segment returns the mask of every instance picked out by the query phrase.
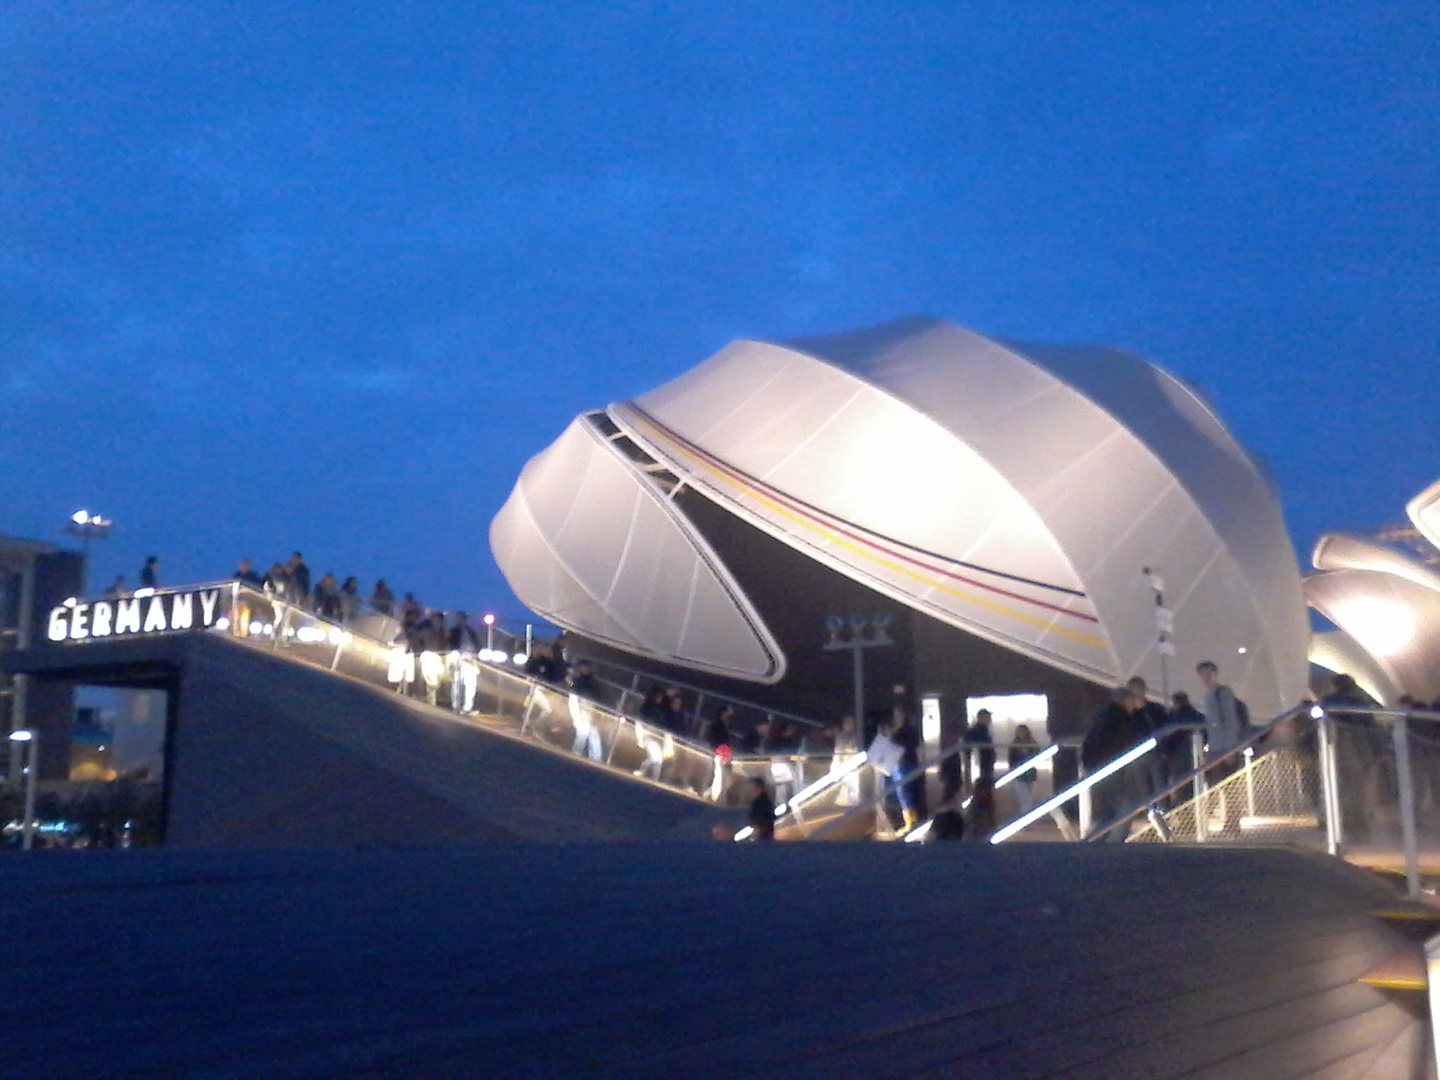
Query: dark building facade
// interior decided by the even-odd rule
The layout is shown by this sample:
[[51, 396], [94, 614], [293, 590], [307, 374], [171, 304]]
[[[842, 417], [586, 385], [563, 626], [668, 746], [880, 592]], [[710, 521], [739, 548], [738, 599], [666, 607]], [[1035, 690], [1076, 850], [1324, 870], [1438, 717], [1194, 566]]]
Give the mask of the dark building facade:
[[[85, 567], [83, 555], [48, 543], [0, 536], [0, 652], [12, 651], [45, 640], [45, 617], [52, 608], [83, 592]], [[69, 777], [74, 705], [73, 684], [37, 681], [23, 675], [10, 675], [0, 672], [0, 731], [7, 733], [26, 727], [37, 731], [39, 740], [39, 780], [63, 780]], [[10, 776], [17, 771], [20, 749], [12, 742], [0, 758]]]

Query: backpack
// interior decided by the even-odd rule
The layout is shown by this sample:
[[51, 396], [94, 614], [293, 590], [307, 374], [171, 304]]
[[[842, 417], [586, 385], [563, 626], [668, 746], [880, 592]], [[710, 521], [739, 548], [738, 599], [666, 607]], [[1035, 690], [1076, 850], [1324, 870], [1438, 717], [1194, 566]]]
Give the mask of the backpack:
[[1242, 732], [1251, 727], [1251, 717], [1247, 704], [1236, 695], [1227, 687], [1231, 695], [1234, 705], [1236, 717], [1240, 728]]

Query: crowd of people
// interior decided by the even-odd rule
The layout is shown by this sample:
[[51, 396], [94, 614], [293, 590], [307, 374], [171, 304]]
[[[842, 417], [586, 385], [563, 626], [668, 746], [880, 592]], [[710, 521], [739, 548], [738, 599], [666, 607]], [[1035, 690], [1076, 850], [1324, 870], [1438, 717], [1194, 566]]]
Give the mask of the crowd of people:
[[[242, 558], [232, 577], [242, 583], [264, 591], [278, 599], [331, 620], [347, 622], [365, 610], [384, 616], [393, 616], [396, 611], [396, 597], [384, 579], [378, 579], [367, 601], [362, 601], [358, 578], [352, 575], [339, 581], [334, 573], [328, 571], [312, 584], [312, 574], [301, 553], [295, 550], [286, 562], [275, 561], [264, 575], [254, 569], [251, 560]], [[415, 607], [413, 595], [406, 594], [406, 599]]]
[[[862, 734], [853, 716], [825, 728], [804, 727], [781, 716], [750, 724], [741, 722], [733, 705], [723, 702], [703, 715], [688, 706], [681, 688], [654, 684], [632, 717], [640, 761], [635, 775], [689, 786], [718, 802], [733, 796], [731, 762], [737, 757], [769, 759], [764, 775], [746, 777], [753, 796], [784, 804], [806, 779], [804, 762], [819, 759], [838, 767], [860, 750]], [[1159, 740], [1156, 750], [1093, 786], [1093, 821], [1102, 826], [1166, 791], [1194, 769], [1193, 741], [1200, 732], [1212, 784], [1235, 767], [1227, 756], [1252, 730], [1247, 708], [1224, 682], [1216, 664], [1204, 661], [1195, 669], [1204, 693], [1198, 708], [1184, 691], [1173, 694], [1168, 708], [1151, 698], [1143, 677], [1116, 688], [1090, 725], [1079, 753], [1085, 771], [1097, 770], [1152, 736]], [[425, 608], [408, 592], [399, 600], [383, 578], [363, 600], [358, 578], [327, 572], [315, 581], [300, 551], [261, 574], [243, 558], [231, 577], [282, 601], [342, 624], [366, 613], [399, 619], [389, 677], [398, 689], [437, 705], [448, 681], [448, 706], [458, 713], [475, 712], [483, 636], [464, 613]], [[1351, 721], [1345, 752], [1339, 756], [1341, 808], [1351, 838], [1364, 838], [1371, 807], [1397, 787], [1388, 736], [1367, 710], [1378, 706], [1348, 675], [1339, 675], [1320, 704]], [[989, 711], [982, 708], [964, 730], [960, 746], [939, 760], [940, 792], [931, 827], [936, 838], [987, 838], [996, 828], [995, 792], [997, 755]], [[865, 744], [871, 764], [887, 776], [887, 806], [899, 834], [932, 817], [921, 755], [922, 737], [912, 708], [898, 700]], [[538, 644], [527, 653], [525, 673], [569, 693], [574, 753], [601, 759], [601, 733], [586, 705], [616, 695], [614, 688], [603, 690], [590, 660], [567, 664], [563, 635], [550, 645]], [[1407, 725], [1418, 738], [1417, 799], [1440, 814], [1440, 722], [1414, 716]], [[1019, 724], [1004, 749], [1009, 771], [1019, 770], [1042, 749], [1026, 725]], [[686, 755], [688, 773], [677, 775], [677, 738], [709, 752], [709, 776], [692, 776], [694, 755]], [[1034, 807], [1035, 769], [1008, 784], [1022, 815]], [[159, 587], [160, 559], [152, 554], [139, 569], [137, 593]], [[840, 804], [859, 802], [859, 774], [846, 778]], [[1405, 695], [1396, 708], [1440, 712], [1440, 700], [1430, 705]], [[106, 595], [129, 595], [124, 577], [115, 578]], [[1226, 832], [1235, 832], [1235, 809], [1226, 809]], [[1111, 829], [1109, 838], [1124, 840], [1126, 828]]]
[[[336, 621], [348, 621], [358, 614], [367, 612], [391, 617], [403, 606], [419, 607], [412, 594], [406, 594], [402, 605], [397, 605], [395, 596], [384, 579], [378, 579], [368, 599], [361, 599], [358, 577], [352, 575], [340, 580], [329, 570], [312, 585], [312, 574], [300, 551], [294, 551], [287, 561], [274, 561], [266, 574], [259, 573], [248, 558], [240, 559], [230, 579], [265, 592], [276, 599]], [[147, 557], [137, 576], [136, 594], [155, 589], [160, 585], [159, 556], [152, 555]], [[125, 576], [121, 575], [114, 579], [104, 592], [107, 597], [131, 595]]]

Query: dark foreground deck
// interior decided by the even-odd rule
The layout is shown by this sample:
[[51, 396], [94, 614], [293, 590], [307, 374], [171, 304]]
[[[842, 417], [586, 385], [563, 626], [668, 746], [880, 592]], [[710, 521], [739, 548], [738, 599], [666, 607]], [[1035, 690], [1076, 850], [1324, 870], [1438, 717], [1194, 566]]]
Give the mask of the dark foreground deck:
[[43, 852], [5, 857], [0, 875], [0, 943], [6, 963], [0, 1074], [9, 1077], [758, 1077], [762, 1078], [929, 1077], [1323, 1077], [1327, 1079], [1432, 1075], [1423, 996], [1384, 991], [1355, 980], [1398, 947], [1396, 933], [1368, 913], [1394, 892], [1369, 873], [1314, 855], [1281, 851], [1114, 848], [1093, 846], [711, 845], [508, 846], [405, 852]]

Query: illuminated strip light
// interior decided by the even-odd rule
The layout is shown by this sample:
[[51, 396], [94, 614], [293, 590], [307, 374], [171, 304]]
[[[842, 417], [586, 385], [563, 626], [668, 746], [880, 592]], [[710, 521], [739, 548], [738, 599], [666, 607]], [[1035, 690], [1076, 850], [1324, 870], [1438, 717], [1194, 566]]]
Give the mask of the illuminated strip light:
[[993, 834], [990, 843], [996, 844], [1000, 843], [1096, 784], [1155, 748], [1157, 744], [1155, 737], [1150, 737], [1097, 771], [1010, 824]]
[[[1039, 754], [1029, 759], [1013, 770], [1008, 770], [995, 785], [997, 790], [1027, 772], [1036, 769], [1040, 764], [1056, 755], [1060, 749], [1059, 744], [1052, 744]], [[904, 837], [904, 843], [922, 842], [933, 826], [933, 816]], [[965, 799], [961, 804], [961, 811], [967, 810], [974, 796]]]
[[[830, 771], [792, 797], [785, 806], [792, 810], [801, 805], [825, 788], [856, 771], [866, 763], [867, 757], [866, 752], [862, 751], [856, 754], [839, 769]], [[777, 818], [781, 809], [777, 806]]]
[[1013, 770], [1008, 770], [995, 785], [998, 789], [1027, 772], [1038, 768], [1038, 766], [1056, 755], [1060, 748], [1059, 744], [1052, 744], [1040, 753], [1032, 757]]
[[[867, 757], [865, 752], [861, 751], [855, 755], [838, 770], [833, 769], [793, 796], [788, 800], [775, 808], [774, 815], [777, 820], [786, 813], [793, 811], [816, 794], [856, 771], [866, 763]], [[741, 842], [754, 835], [753, 827], [746, 825], [734, 835], [734, 841]]]
[[1060, 626], [1048, 620], [954, 587], [941, 580], [936, 580], [866, 550], [861, 544], [866, 543], [899, 559], [921, 566], [942, 578], [951, 578], [1037, 606], [1097, 624], [1098, 618], [984, 584], [920, 562], [902, 554], [863, 540], [859, 543], [843, 538], [852, 535], [833, 526], [825, 527], [805, 520], [806, 516], [787, 507], [775, 497], [768, 496], [757, 486], [745, 482], [722, 462], [708, 460], [698, 448], [692, 448], [632, 405], [635, 412], [651, 426], [653, 435], [660, 441], [669, 442], [676, 451], [716, 477], [720, 482], [738, 490], [774, 513], [788, 519], [831, 542], [895, 573], [995, 613], [1018, 620], [1098, 649], [1106, 648], [1105, 643], [1096, 637]]

